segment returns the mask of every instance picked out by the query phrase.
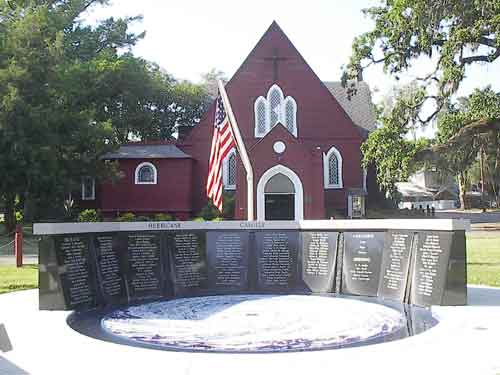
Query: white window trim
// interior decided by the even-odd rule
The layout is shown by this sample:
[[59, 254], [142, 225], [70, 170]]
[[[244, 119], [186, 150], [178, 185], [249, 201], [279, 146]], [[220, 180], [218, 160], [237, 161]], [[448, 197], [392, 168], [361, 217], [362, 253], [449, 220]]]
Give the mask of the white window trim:
[[276, 174], [280, 173], [288, 177], [293, 184], [295, 189], [294, 200], [295, 221], [303, 220], [304, 216], [304, 206], [303, 195], [304, 197], [302, 182], [296, 173], [290, 169], [282, 165], [278, 164], [264, 172], [257, 185], [257, 221], [265, 221], [265, 187], [268, 181]]
[[271, 124], [271, 115], [272, 111], [271, 104], [271, 94], [273, 91], [277, 91], [280, 97], [280, 103], [278, 117], [278, 123], [284, 124], [283, 123], [283, 107], [285, 99], [283, 92], [280, 87], [276, 84], [273, 84], [269, 90], [267, 94], [267, 128], [267, 132], [271, 131], [272, 129], [276, 124]]
[[224, 190], [235, 190], [236, 188], [236, 184], [230, 184], [228, 183], [229, 177], [229, 159], [232, 155], [236, 156], [236, 152], [235, 148], [234, 148], [230, 150], [226, 157], [223, 161], [223, 166], [222, 164], [223, 170], [223, 180]]
[[[327, 153], [323, 153], [323, 163], [324, 185], [324, 189], [343, 189], [343, 168], [342, 170], [343, 163], [341, 154], [333, 145]], [[333, 153], [337, 157], [338, 165], [338, 184], [329, 184], [329, 158]]]
[[[278, 84], [273, 84], [269, 89], [266, 96], [267, 97], [259, 96], [254, 103], [254, 134], [255, 138], [263, 138], [271, 131], [273, 127], [271, 124], [271, 111], [270, 102], [271, 92], [276, 89], [279, 93], [281, 98], [279, 118], [279, 122], [289, 131], [287, 127], [286, 120], [286, 103], [290, 101], [293, 103], [294, 108], [294, 112], [295, 122], [293, 132], [289, 132], [296, 138], [298, 133], [297, 108], [298, 108], [297, 103], [292, 96], [285, 96], [283, 91]], [[265, 129], [264, 133], [258, 131], [258, 124], [257, 105], [262, 102], [263, 102], [265, 106]]]
[[[154, 164], [153, 164], [149, 162], [143, 162], [138, 165], [135, 170], [135, 184], [147, 184], [145, 185], [152, 184], [157, 184], [157, 170]], [[140, 182], [138, 176], [139, 178], [139, 172], [142, 167], [145, 167], [143, 166], [148, 166], [152, 167], [153, 171], [153, 177], [154, 177], [152, 182]]]
[[[293, 104], [295, 123], [292, 133], [297, 139], [297, 104], [294, 98], [290, 96], [289, 96], [287, 97], [286, 97], [283, 103], [283, 117], [286, 121], [286, 105], [289, 101], [290, 102]], [[289, 124], [283, 124], [286, 126]], [[287, 130], [289, 130], [288, 128], [287, 126]]]
[[365, 168], [363, 168], [363, 188], [364, 192], [367, 192], [367, 169]]
[[[268, 106], [266, 98], [259, 96], [256, 100], [254, 104], [254, 113], [255, 121], [254, 130], [254, 134], [256, 138], [261, 138], [265, 136], [269, 130], [268, 108]], [[263, 102], [264, 106], [265, 126], [264, 132], [262, 133], [259, 132], [258, 123], [258, 113], [257, 109], [260, 102]]]
[[[81, 194], [82, 200], [95, 200], [95, 179], [90, 177], [83, 177], [82, 180], [81, 188], [82, 190]], [[85, 180], [86, 178], [91, 179], [92, 183], [92, 193], [90, 196], [86, 196], [85, 193]]]

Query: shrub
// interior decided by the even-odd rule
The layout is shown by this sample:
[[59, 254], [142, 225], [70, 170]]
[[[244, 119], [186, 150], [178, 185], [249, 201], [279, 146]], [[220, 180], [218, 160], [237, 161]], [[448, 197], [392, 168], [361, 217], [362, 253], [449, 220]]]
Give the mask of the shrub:
[[82, 211], [81, 211], [78, 216], [78, 221], [81, 222], [100, 222], [101, 220], [101, 216], [99, 212], [97, 210], [93, 209], [86, 209]]
[[198, 222], [203, 222], [206, 220], [202, 217], [197, 217], [193, 219], [193, 221]]
[[224, 221], [224, 218], [222, 217], [216, 217], [211, 220], [212, 221], [217, 222], [221, 221]]
[[235, 194], [232, 192], [223, 192], [223, 213], [221, 213], [213, 204], [210, 200], [202, 209], [198, 215], [206, 220], [212, 220], [216, 218], [220, 217], [228, 219], [234, 219], [235, 199]]
[[172, 216], [172, 215], [164, 213], [158, 213], [153, 216], [153, 221], [175, 221], [175, 217]]
[[130, 221], [151, 221], [151, 218], [147, 216], [138, 216], [133, 220]]
[[131, 222], [136, 221], [136, 216], [131, 212], [126, 212], [128, 213], [119, 214], [117, 217], [117, 221], [122, 222]]

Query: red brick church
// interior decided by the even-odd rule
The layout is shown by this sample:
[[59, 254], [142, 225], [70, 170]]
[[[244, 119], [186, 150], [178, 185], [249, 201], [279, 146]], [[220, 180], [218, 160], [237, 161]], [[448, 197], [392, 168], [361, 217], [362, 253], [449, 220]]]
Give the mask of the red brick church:
[[[254, 170], [254, 208], [257, 220], [292, 220], [328, 218], [338, 212], [351, 215], [353, 199], [366, 194], [366, 174], [361, 165], [360, 145], [375, 126], [374, 111], [368, 86], [363, 82], [357, 83], [357, 94], [348, 101], [345, 89], [337, 82], [323, 82], [314, 72], [275, 21], [265, 33], [226, 86], [227, 92]], [[119, 161], [124, 177], [116, 184], [107, 183], [96, 187], [89, 180], [82, 188], [82, 198], [100, 209], [106, 217], [129, 211], [143, 215], [162, 212], [171, 214], [180, 219], [194, 218], [207, 203], [205, 188], [214, 118], [215, 101], [209, 108], [200, 122], [187, 134], [180, 134], [178, 141], [152, 144], [138, 143], [125, 145], [105, 158]], [[247, 193], [245, 172], [237, 154], [232, 152], [224, 162], [223, 173], [224, 189], [235, 193], [235, 219], [246, 219]]]

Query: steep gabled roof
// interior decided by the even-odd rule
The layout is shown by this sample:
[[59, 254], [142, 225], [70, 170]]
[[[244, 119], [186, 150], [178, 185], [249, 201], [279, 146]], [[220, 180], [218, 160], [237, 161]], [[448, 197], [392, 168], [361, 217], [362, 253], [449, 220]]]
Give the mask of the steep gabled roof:
[[[243, 138], [250, 140], [250, 144], [257, 141], [254, 136], [254, 101], [261, 96], [274, 84], [278, 84], [285, 94], [293, 97], [299, 106], [298, 113], [299, 118], [298, 137], [306, 139], [343, 137], [341, 138], [365, 139], [368, 132], [375, 129], [373, 109], [371, 105], [371, 97], [368, 87], [363, 84], [356, 97], [350, 103], [339, 84], [322, 82], [310, 66], [276, 22], [273, 22], [225, 86], [231, 101], [233, 111], [240, 125], [240, 129]], [[213, 102], [205, 113], [200, 122], [201, 127], [197, 125], [182, 144], [187, 144], [209, 139], [211, 135], [211, 127], [215, 110], [215, 102]], [[361, 113], [365, 114], [362, 121], [357, 116]], [[360, 103], [364, 108], [355, 108]], [[282, 59], [278, 63], [273, 57]]]
[[331, 81], [329, 82], [323, 82], [328, 89], [337, 100], [344, 110], [355, 124], [369, 131], [372, 131], [376, 129], [375, 120], [375, 111], [372, 101], [370, 89], [367, 83], [363, 81], [354, 83], [355, 87], [357, 91], [355, 95], [352, 95], [350, 99], [348, 98], [347, 89], [342, 86], [341, 82]]

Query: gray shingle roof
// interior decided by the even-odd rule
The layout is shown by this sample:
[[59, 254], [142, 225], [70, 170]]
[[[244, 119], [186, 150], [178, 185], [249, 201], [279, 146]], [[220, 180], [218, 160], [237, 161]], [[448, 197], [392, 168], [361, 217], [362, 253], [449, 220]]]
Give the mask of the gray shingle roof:
[[191, 156], [185, 153], [176, 146], [172, 144], [162, 144], [154, 145], [138, 144], [136, 145], [123, 145], [115, 152], [106, 154], [101, 158], [106, 159], [148, 159], [171, 158], [191, 158]]
[[372, 131], [376, 129], [375, 120], [375, 112], [371, 97], [370, 89], [367, 83], [363, 81], [354, 83], [357, 89], [357, 93], [348, 100], [347, 88], [342, 87], [341, 82], [323, 82], [328, 89], [339, 103], [355, 124], [369, 131]]

